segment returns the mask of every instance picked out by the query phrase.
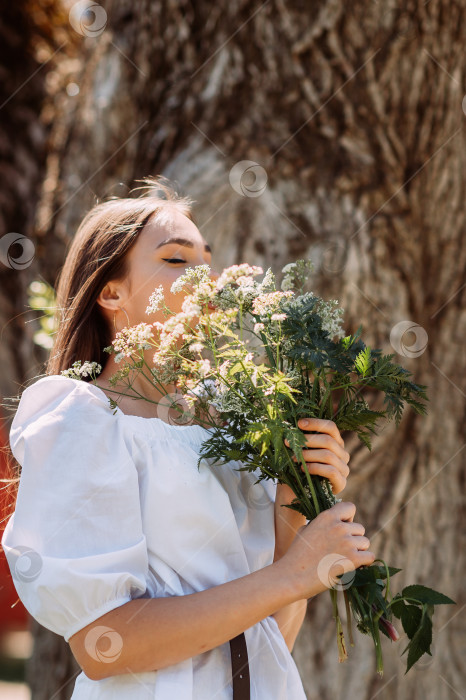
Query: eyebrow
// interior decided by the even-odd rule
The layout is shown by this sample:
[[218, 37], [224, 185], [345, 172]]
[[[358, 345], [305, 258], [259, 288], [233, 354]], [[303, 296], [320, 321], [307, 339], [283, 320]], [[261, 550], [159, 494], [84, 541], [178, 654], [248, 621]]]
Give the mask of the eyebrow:
[[[168, 244], [177, 244], [186, 247], [193, 248], [194, 246], [193, 242], [189, 240], [183, 238], [177, 237], [171, 237], [173, 238], [166, 239], [157, 245], [156, 248], [157, 249]], [[211, 247], [207, 244], [205, 244], [204, 249], [208, 252], [212, 252]]]

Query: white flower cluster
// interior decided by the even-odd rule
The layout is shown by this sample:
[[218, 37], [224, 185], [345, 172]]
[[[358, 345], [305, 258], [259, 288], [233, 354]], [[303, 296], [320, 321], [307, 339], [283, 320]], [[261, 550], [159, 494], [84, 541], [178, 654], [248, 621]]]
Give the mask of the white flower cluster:
[[191, 296], [186, 296], [182, 304], [182, 311], [192, 317], [198, 316], [202, 312], [202, 308], [199, 304], [195, 302]]
[[171, 287], [171, 292], [174, 293], [182, 292], [186, 286], [192, 285], [196, 285], [201, 282], [205, 282], [210, 280], [210, 266], [206, 264], [199, 265], [194, 268], [187, 268], [184, 273], [174, 281]]
[[314, 266], [311, 260], [299, 260], [297, 261], [286, 265], [281, 269], [284, 274], [281, 284], [281, 289], [285, 291], [294, 290], [300, 283], [302, 287], [314, 269]]
[[[282, 299], [292, 297], [294, 292], [288, 291], [276, 291], [263, 294], [261, 294], [254, 299], [252, 307], [253, 313], [257, 315], [265, 315], [269, 313], [274, 313], [279, 311], [279, 304]], [[276, 320], [282, 320], [281, 318]]]
[[[331, 300], [327, 300], [319, 299], [314, 308], [316, 313], [322, 318], [322, 329], [327, 332], [332, 340], [335, 336], [339, 338], [345, 337], [345, 332], [341, 326], [345, 309], [338, 307], [339, 302], [335, 299]], [[316, 296], [310, 291], [310, 296]]]
[[167, 356], [176, 344], [179, 338], [186, 338], [186, 332], [189, 332], [189, 320], [196, 315], [196, 311], [190, 308], [190, 313], [183, 311], [173, 315], [163, 323], [157, 321], [152, 325], [161, 332], [160, 333], [157, 344], [157, 350], [153, 358], [154, 366], [162, 367], [167, 358]]
[[146, 309], [146, 314], [156, 313], [161, 307], [164, 300], [164, 293], [162, 285], [158, 285], [160, 286], [154, 290], [149, 299], [149, 304]]
[[71, 367], [71, 368], [61, 371], [61, 375], [66, 376], [73, 379], [81, 379], [84, 377], [91, 376], [95, 374], [99, 374], [102, 370], [101, 365], [95, 362], [85, 361], [82, 365], [81, 361], [76, 361]]
[[336, 337], [341, 338], [345, 337], [346, 334], [341, 325], [343, 320], [344, 310], [343, 308], [338, 307], [338, 300], [328, 300], [330, 301], [321, 300], [317, 305], [317, 311], [322, 319], [322, 327], [329, 335], [332, 338]]
[[269, 267], [266, 272], [262, 281], [259, 285], [260, 287], [260, 293], [270, 292], [275, 290], [275, 276]]
[[223, 271], [216, 283], [216, 289], [219, 291], [227, 285], [236, 283], [241, 284], [240, 279], [246, 277], [248, 281], [244, 283], [247, 286], [254, 282], [253, 277], [263, 273], [263, 269], [258, 266], [251, 266], [244, 262], [243, 264], [231, 266]]
[[244, 263], [240, 265], [234, 265], [224, 270], [218, 279], [215, 286], [217, 295], [215, 302], [222, 310], [241, 305], [244, 311], [249, 308], [253, 300], [261, 291], [260, 283], [256, 282], [253, 277], [263, 272], [262, 268]]
[[152, 346], [149, 341], [154, 339], [153, 325], [142, 322], [135, 326], [123, 329], [117, 333], [113, 343], [113, 348], [116, 353], [115, 357], [115, 361], [120, 362], [123, 357], [130, 357], [134, 354], [136, 350], [143, 349], [148, 349]]
[[194, 372], [195, 370], [196, 375], [203, 379], [205, 379], [211, 370], [211, 365], [209, 359], [202, 359], [195, 362], [193, 366]]

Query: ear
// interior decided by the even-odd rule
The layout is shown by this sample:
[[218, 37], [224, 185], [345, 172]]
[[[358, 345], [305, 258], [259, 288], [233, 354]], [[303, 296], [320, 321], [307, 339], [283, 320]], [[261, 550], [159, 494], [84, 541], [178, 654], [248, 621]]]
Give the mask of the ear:
[[109, 281], [103, 288], [95, 301], [103, 308], [113, 313], [119, 309], [125, 302], [127, 298], [126, 290], [123, 284], [115, 281]]

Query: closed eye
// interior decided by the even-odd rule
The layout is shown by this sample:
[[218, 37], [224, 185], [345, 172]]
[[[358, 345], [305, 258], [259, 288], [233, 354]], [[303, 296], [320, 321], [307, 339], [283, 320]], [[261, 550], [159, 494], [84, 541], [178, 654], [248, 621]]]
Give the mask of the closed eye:
[[187, 261], [181, 259], [171, 258], [167, 259], [163, 258], [164, 261], [171, 263], [183, 263]]

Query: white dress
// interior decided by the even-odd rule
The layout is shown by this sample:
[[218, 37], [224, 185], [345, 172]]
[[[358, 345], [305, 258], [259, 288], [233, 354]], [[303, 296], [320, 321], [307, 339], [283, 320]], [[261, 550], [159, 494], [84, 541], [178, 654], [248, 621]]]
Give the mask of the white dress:
[[[43, 377], [24, 391], [10, 431], [10, 444], [22, 470], [15, 510], [7, 523], [2, 543], [19, 597], [31, 615], [45, 627], [68, 640], [77, 631], [131, 599], [186, 595], [201, 591], [261, 569], [273, 562], [275, 481], [256, 482], [256, 474], [238, 470], [239, 461], [217, 466], [204, 459], [197, 470], [198, 451], [210, 431], [198, 425], [171, 425], [158, 418], [131, 416], [111, 409], [106, 394], [96, 386], [59, 375]], [[228, 643], [158, 671], [123, 674], [93, 682], [82, 671], [76, 679], [72, 700], [231, 700], [232, 692], [230, 647]], [[271, 615], [245, 630], [251, 681], [251, 700], [306, 700], [300, 675], [275, 619]], [[106, 643], [93, 646], [106, 663], [119, 653], [117, 640], [110, 632]]]

